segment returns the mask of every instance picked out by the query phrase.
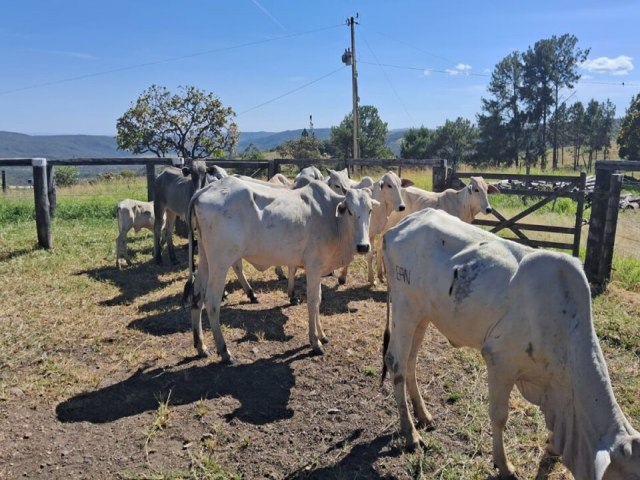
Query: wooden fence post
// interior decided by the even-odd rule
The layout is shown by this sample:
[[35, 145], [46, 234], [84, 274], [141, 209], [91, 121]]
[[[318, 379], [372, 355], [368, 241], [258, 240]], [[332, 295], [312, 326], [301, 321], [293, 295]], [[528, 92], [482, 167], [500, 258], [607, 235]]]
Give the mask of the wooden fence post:
[[154, 201], [154, 184], [156, 176], [155, 175], [155, 164], [147, 164], [146, 167], [147, 194], [148, 201]]
[[577, 207], [576, 214], [576, 219], [574, 227], [575, 230], [572, 254], [575, 258], [579, 256], [579, 251], [584, 210], [586, 183], [586, 171], [581, 171], [578, 189]]
[[49, 210], [51, 218], [55, 217], [55, 214], [57, 206], [57, 192], [55, 174], [55, 170], [53, 165], [49, 163], [46, 168], [47, 176], [47, 190], [49, 202]]
[[277, 173], [279, 173], [279, 164], [277, 164], [275, 160], [269, 160], [268, 163], [268, 179], [270, 179]]
[[4, 194], [7, 190], [6, 175], [6, 171], [4, 170], [1, 171], [2, 183], [2, 190]]
[[611, 170], [604, 168], [597, 169], [595, 187], [592, 196], [592, 209], [584, 268], [588, 279], [595, 293], [601, 293], [605, 288], [610, 276], [619, 206], [623, 175], [619, 173], [613, 174]]
[[34, 158], [32, 161], [35, 207], [37, 235], [39, 245], [46, 249], [52, 248], [51, 223], [49, 205], [49, 199], [47, 189], [47, 161], [43, 158]]
[[434, 192], [440, 192], [444, 191], [447, 187], [447, 160], [442, 160], [440, 164], [432, 166], [432, 188]]

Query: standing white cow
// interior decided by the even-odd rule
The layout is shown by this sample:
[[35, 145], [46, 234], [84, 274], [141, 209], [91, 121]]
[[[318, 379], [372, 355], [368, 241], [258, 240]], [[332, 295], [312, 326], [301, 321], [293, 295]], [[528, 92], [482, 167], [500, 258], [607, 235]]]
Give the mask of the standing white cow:
[[[403, 212], [406, 207], [401, 193], [402, 189], [413, 185], [413, 181], [406, 179], [400, 179], [393, 171], [389, 171], [380, 178], [373, 186], [372, 198], [378, 201], [379, 205], [373, 208], [369, 230], [369, 235], [371, 246], [375, 245], [375, 239], [378, 234], [382, 233], [389, 216], [394, 212]], [[368, 282], [372, 287], [375, 283], [373, 264], [374, 252], [370, 251], [367, 255], [368, 277]], [[346, 279], [348, 272], [348, 266], [345, 266], [342, 271], [338, 279], [340, 284], [346, 283]]]
[[[138, 233], [141, 229], [145, 228], [153, 232], [155, 221], [153, 202], [147, 202], [130, 199], [125, 199], [118, 203], [116, 209], [116, 216], [118, 224], [119, 234], [116, 240], [116, 266], [119, 270], [121, 267], [120, 259], [124, 259], [128, 265], [132, 265], [127, 249], [127, 233], [133, 228], [135, 233]], [[164, 217], [161, 222], [161, 231], [164, 232]]]
[[314, 180], [323, 180], [324, 178], [321, 172], [317, 167], [313, 166], [309, 166], [304, 168], [298, 173], [294, 179], [293, 184], [293, 188], [297, 189], [307, 185]]
[[[385, 232], [397, 224], [406, 216], [426, 208], [434, 208], [442, 210], [468, 223], [472, 222], [478, 213], [490, 214], [492, 209], [487, 195], [500, 192], [495, 186], [487, 184], [482, 177], [471, 177], [468, 185], [457, 191], [453, 189], [448, 189], [442, 192], [431, 192], [415, 187], [411, 187], [401, 190], [407, 208], [403, 211], [391, 213], [382, 231]], [[384, 282], [384, 267], [379, 246], [375, 245], [377, 274], [379, 281]]]
[[409, 448], [418, 448], [420, 437], [410, 419], [406, 395], [408, 390], [418, 420], [427, 425], [433, 420], [421, 396], [416, 380], [416, 358], [429, 323], [433, 323], [454, 347], [470, 347], [480, 350], [487, 366], [489, 393], [489, 413], [493, 436], [493, 459], [502, 478], [512, 476], [514, 470], [504, 451], [503, 432], [508, 416], [508, 400], [514, 384], [528, 401], [540, 406], [551, 434], [549, 450], [559, 455], [577, 480], [640, 480], [640, 435], [625, 418], [614, 397], [605, 363], [592, 322], [590, 290], [580, 262], [566, 254], [536, 250], [499, 237], [437, 210], [428, 209], [408, 217], [384, 235], [384, 259], [387, 266], [391, 314], [385, 333], [383, 380], [387, 367], [392, 373], [395, 397], [400, 413], [401, 430]]
[[244, 259], [260, 270], [276, 265], [295, 265], [306, 269], [310, 344], [316, 353], [323, 353], [322, 343], [328, 342], [320, 323], [319, 308], [321, 297], [321, 277], [349, 263], [356, 253], [365, 254], [370, 250], [368, 231], [372, 207], [378, 203], [371, 199], [368, 190], [350, 190], [345, 197], [335, 194], [323, 183], [315, 181], [297, 190], [277, 189], [243, 181], [233, 177], [228, 177], [196, 193], [190, 206], [198, 233], [199, 262], [197, 274], [194, 279], [193, 255], [190, 255], [190, 277], [184, 289], [183, 304], [190, 304], [194, 345], [200, 355], [208, 355], [202, 334], [201, 312], [205, 306], [210, 322], [218, 353], [224, 362], [234, 362], [223, 339], [219, 321], [220, 307], [227, 271], [231, 265]]
[[345, 195], [348, 189], [355, 188], [357, 189], [362, 188], [373, 188], [374, 182], [372, 178], [368, 176], [363, 177], [360, 181], [357, 182], [349, 178], [347, 167], [342, 170], [336, 171], [337, 170], [328, 169], [328, 176], [324, 179], [331, 189], [341, 195]]

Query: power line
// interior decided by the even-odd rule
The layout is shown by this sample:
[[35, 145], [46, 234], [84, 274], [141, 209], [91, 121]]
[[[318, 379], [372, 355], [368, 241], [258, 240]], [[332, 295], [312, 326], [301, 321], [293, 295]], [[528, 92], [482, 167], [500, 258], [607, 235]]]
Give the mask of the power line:
[[330, 72], [307, 83], [264, 102], [260, 104], [245, 110], [241, 112], [236, 115], [238, 117], [242, 115], [266, 105], [282, 98], [305, 88], [326, 78], [332, 75], [345, 68], [347, 66], [342, 66], [337, 69]]
[[403, 108], [409, 119], [412, 125], [416, 125], [415, 121], [409, 112], [405, 104], [395, 88], [387, 72], [379, 61], [375, 53], [370, 46], [365, 36], [361, 35], [367, 47], [373, 56], [375, 60], [380, 67], [384, 74], [386, 79], [390, 86], [393, 92]]
[[278, 40], [287, 39], [327, 30], [343, 26], [343, 23], [333, 25], [296, 33], [274, 37], [267, 39], [255, 41], [193, 53], [177, 57], [173, 57], [162, 60], [133, 65], [82, 75], [21, 87], [4, 91], [0, 91], [0, 95], [4, 95], [12, 93], [65, 83], [125, 71], [151, 66], [217, 53], [266, 43]]

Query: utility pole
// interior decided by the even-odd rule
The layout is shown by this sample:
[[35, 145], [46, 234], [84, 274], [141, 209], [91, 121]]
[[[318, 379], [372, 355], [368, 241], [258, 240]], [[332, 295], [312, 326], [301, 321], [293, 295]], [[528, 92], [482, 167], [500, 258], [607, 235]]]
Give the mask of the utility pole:
[[358, 103], [359, 102], [358, 93], [356, 59], [355, 36], [355, 27], [358, 16], [356, 13], [356, 17], [351, 17], [345, 22], [350, 26], [351, 32], [351, 49], [346, 49], [342, 57], [342, 60], [345, 65], [351, 65], [352, 69], [352, 93], [353, 111], [352, 115], [353, 119], [353, 158], [356, 159], [360, 158], [359, 140], [358, 138], [359, 126]]

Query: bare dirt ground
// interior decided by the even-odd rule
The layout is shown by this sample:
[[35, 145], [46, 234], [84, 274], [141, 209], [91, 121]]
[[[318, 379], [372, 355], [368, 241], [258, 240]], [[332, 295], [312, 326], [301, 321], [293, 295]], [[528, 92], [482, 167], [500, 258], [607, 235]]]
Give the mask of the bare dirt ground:
[[[271, 270], [262, 275], [249, 270], [260, 304], [249, 304], [236, 281], [229, 284], [230, 295], [220, 314], [228, 346], [239, 362], [232, 367], [219, 364], [217, 358], [196, 358], [187, 313], [178, 305], [186, 274], [186, 253], [180, 250], [181, 267], [158, 267], [150, 263], [146, 249], [133, 267], [120, 272], [105, 263], [91, 268], [89, 259], [67, 274], [70, 292], [55, 292], [43, 299], [35, 295], [26, 300], [43, 345], [17, 345], [13, 355], [18, 358], [22, 349], [44, 351], [30, 364], [20, 363], [4, 376], [9, 386], [0, 399], [0, 478], [92, 479], [125, 478], [365, 479], [444, 478], [493, 478], [485, 373], [480, 357], [471, 351], [452, 349], [441, 335], [430, 328], [421, 354], [418, 375], [425, 400], [436, 421], [436, 430], [425, 434], [427, 452], [424, 458], [404, 452], [397, 434], [397, 412], [389, 380], [380, 388], [381, 345], [386, 313], [386, 289], [367, 287], [363, 268], [355, 268], [346, 285], [338, 287], [336, 277], [323, 279], [322, 322], [331, 341], [324, 356], [313, 356], [308, 346], [307, 304], [288, 306], [285, 281], [278, 281]], [[524, 478], [571, 479], [562, 467], [545, 463], [542, 454], [546, 434], [539, 411], [513, 394], [509, 454]], [[5, 321], [18, 323], [19, 311], [24, 305], [10, 311]], [[83, 282], [105, 286], [84, 292]], [[298, 290], [304, 293], [304, 276], [298, 276]], [[207, 329], [208, 345], [213, 348], [211, 332]], [[48, 305], [49, 311], [42, 311], [38, 304]]]

